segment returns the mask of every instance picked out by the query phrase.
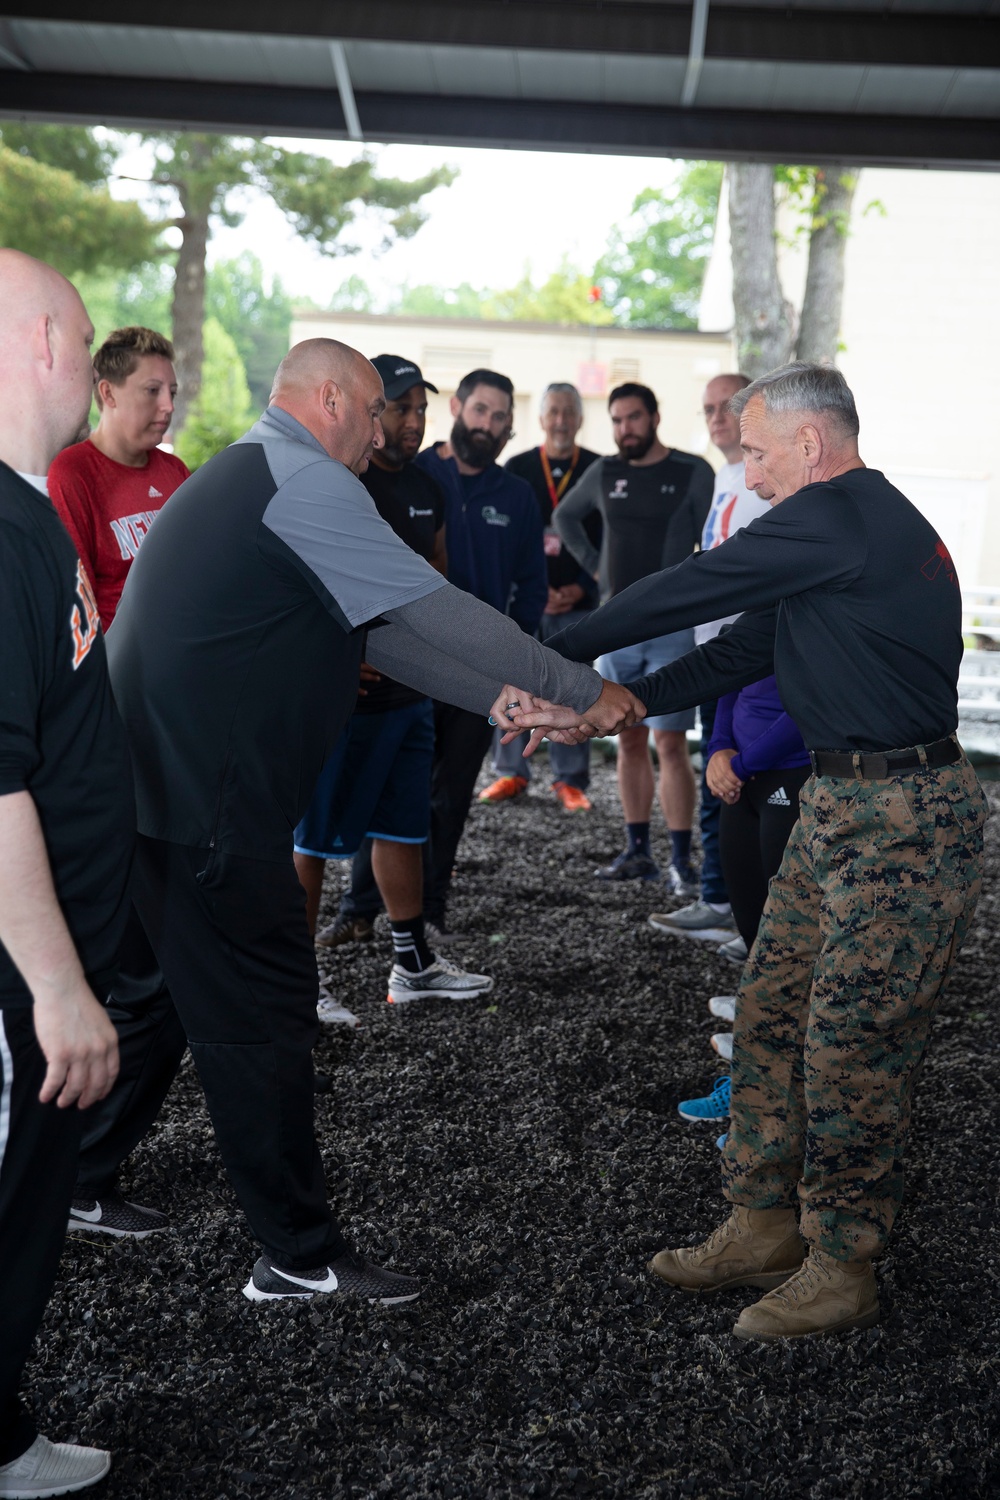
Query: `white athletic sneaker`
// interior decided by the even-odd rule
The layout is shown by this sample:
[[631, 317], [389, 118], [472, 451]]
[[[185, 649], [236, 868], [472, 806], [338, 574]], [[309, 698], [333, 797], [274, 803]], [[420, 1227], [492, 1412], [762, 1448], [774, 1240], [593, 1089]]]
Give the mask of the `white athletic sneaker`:
[[737, 996], [712, 996], [708, 1002], [708, 1008], [711, 1015], [730, 1024], [734, 1024], [737, 1001]]
[[714, 1034], [710, 1039], [711, 1046], [723, 1060], [732, 1061], [733, 1053], [733, 1033], [728, 1032]]
[[106, 1451], [84, 1446], [52, 1442], [40, 1434], [20, 1458], [0, 1466], [0, 1496], [5, 1500], [37, 1500], [76, 1492], [97, 1483], [107, 1474], [111, 1466], [111, 1454]]
[[319, 995], [317, 1007], [317, 1014], [320, 1022], [330, 1025], [340, 1024], [355, 1028], [359, 1028], [362, 1024], [361, 1019], [344, 1006], [340, 1004], [326, 987], [321, 985], [319, 989]]
[[419, 973], [413, 973], [394, 963], [390, 972], [387, 999], [389, 1003], [403, 1003], [422, 998], [471, 998], [490, 992], [494, 983], [493, 977], [470, 973], [438, 955], [434, 955], [432, 964]]

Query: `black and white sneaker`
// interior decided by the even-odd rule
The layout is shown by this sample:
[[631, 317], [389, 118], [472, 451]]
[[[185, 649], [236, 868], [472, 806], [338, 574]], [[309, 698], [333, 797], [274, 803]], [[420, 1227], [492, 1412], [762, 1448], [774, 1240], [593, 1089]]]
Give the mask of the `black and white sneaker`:
[[399, 1004], [426, 998], [471, 998], [488, 993], [494, 987], [493, 977], [468, 972], [446, 959], [434, 954], [432, 963], [425, 969], [417, 973], [410, 972], [397, 963], [392, 966], [389, 977], [387, 999], [390, 1003]]
[[67, 1231], [91, 1231], [115, 1236], [141, 1239], [153, 1233], [169, 1228], [169, 1219], [159, 1211], [128, 1202], [115, 1189], [110, 1189], [97, 1200], [78, 1198], [72, 1200]]
[[319, 1294], [353, 1297], [388, 1305], [413, 1301], [420, 1295], [420, 1281], [416, 1278], [384, 1269], [358, 1256], [347, 1254], [327, 1266], [300, 1272], [283, 1271], [267, 1256], [261, 1256], [255, 1264], [251, 1278], [243, 1289], [246, 1298], [259, 1302], [292, 1297], [309, 1297]]

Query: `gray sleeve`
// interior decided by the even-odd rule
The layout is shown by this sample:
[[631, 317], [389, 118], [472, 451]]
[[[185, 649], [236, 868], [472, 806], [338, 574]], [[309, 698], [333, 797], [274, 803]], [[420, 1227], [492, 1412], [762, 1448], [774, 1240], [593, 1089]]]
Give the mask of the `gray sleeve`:
[[345, 466], [295, 445], [309, 460], [280, 485], [263, 514], [263, 525], [293, 552], [303, 567], [335, 601], [353, 628], [400, 606], [440, 589], [444, 580], [432, 566], [400, 540], [378, 512], [365, 487]]
[[589, 667], [565, 660], [522, 631], [515, 622], [469, 594], [448, 584], [433, 594], [385, 613], [387, 623], [370, 631], [365, 657], [374, 668], [430, 696], [487, 715], [505, 682], [581, 713], [592, 705], [603, 690], [602, 678]]
[[588, 516], [601, 509], [601, 488], [603, 480], [603, 462], [599, 460], [589, 467], [581, 478], [568, 492], [553, 511], [552, 524], [567, 547], [581, 567], [592, 576], [597, 574], [600, 562], [600, 554], [594, 547], [583, 524]]

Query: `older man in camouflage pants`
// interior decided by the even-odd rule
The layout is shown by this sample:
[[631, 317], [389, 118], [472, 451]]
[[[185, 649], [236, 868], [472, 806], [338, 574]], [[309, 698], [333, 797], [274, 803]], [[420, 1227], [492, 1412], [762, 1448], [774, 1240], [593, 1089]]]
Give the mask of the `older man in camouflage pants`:
[[[578, 659], [738, 609], [747, 611], [728, 633], [629, 687], [651, 713], [665, 712], [734, 690], [775, 671], [784, 702], [810, 750], [815, 774], [801, 791], [801, 814], [770, 894], [740, 992], [735, 1025], [731, 1126], [723, 1160], [723, 1187], [731, 1215], [701, 1246], [659, 1252], [650, 1268], [666, 1282], [692, 1292], [753, 1285], [769, 1293], [740, 1316], [734, 1331], [741, 1337], [768, 1340], [872, 1325], [880, 1313], [871, 1261], [884, 1247], [899, 1205], [912, 1091], [944, 980], [971, 920], [980, 888], [986, 799], [956, 739], [958, 670], [962, 652], [960, 590], [947, 549], [913, 505], [859, 458], [854, 398], [837, 371], [799, 363], [761, 378], [735, 395], [748, 483], [773, 509], [724, 544], [636, 585], [550, 644]], [[588, 732], [568, 714], [543, 705], [516, 721], [570, 736]]]

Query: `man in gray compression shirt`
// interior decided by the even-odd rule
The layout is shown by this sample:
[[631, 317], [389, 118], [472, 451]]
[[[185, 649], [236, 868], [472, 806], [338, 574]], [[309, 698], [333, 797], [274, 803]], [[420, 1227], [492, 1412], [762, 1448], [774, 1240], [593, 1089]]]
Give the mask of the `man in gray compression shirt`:
[[345, 1291], [385, 1302], [418, 1295], [418, 1282], [366, 1263], [350, 1250], [330, 1212], [312, 1118], [312, 1049], [317, 1033], [318, 971], [292, 858], [292, 831], [356, 699], [360, 660], [426, 693], [486, 715], [535, 694], [571, 705], [606, 732], [634, 723], [641, 706], [623, 689], [543, 648], [512, 621], [454, 587], [394, 535], [357, 477], [382, 439], [383, 390], [376, 369], [357, 352], [326, 339], [296, 345], [277, 372], [270, 408], [246, 437], [206, 464], [169, 499], [133, 565], [108, 642], [112, 679], [134, 753], [139, 831], [135, 900], [188, 1036], [227, 1171], [263, 1252], [244, 1291], [252, 1300]]

